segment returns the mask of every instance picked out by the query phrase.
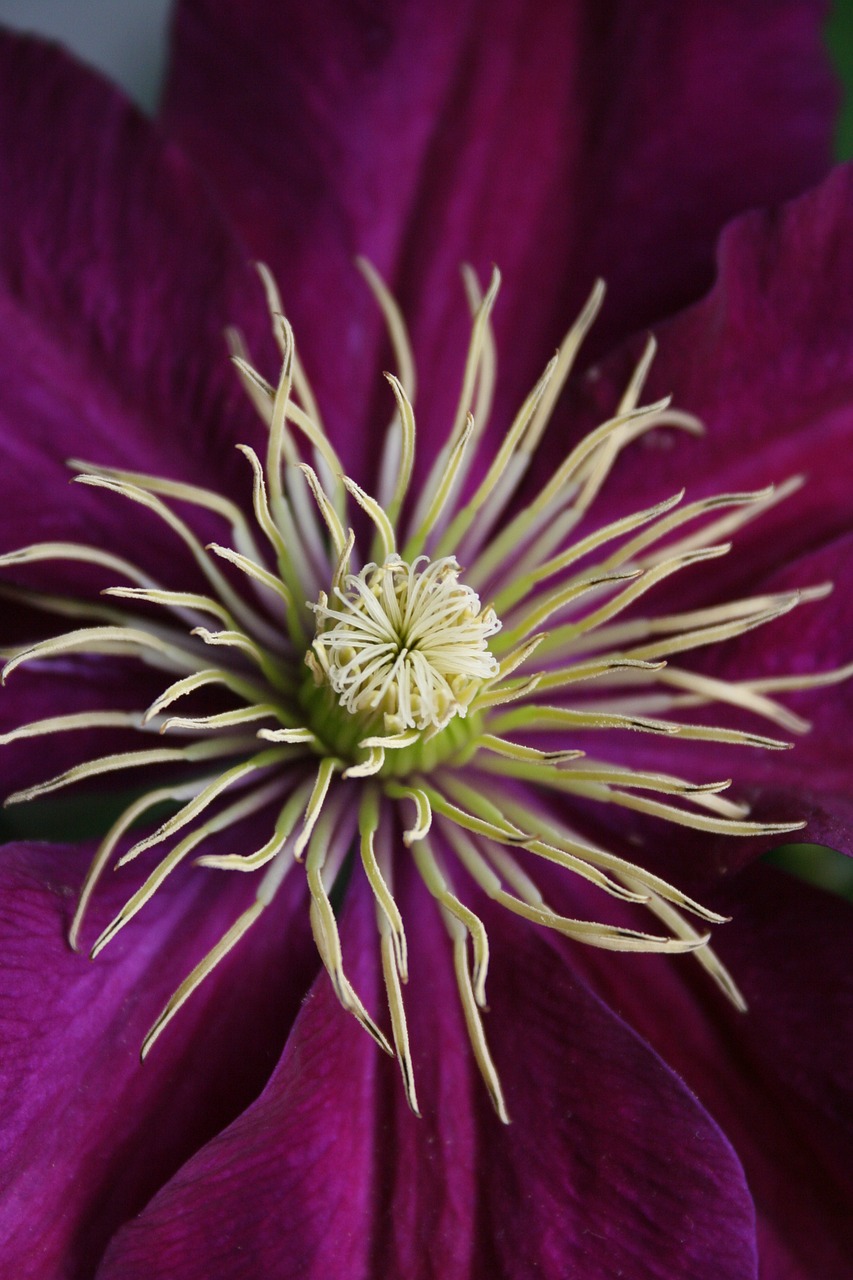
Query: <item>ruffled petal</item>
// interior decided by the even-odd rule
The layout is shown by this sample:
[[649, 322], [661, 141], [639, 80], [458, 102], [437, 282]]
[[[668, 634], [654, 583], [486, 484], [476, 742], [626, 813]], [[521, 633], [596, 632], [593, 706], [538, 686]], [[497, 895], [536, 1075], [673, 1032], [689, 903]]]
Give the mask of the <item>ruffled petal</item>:
[[[732, 554], [714, 563], [713, 572], [692, 571], [692, 583], [679, 575], [677, 588], [691, 604], [699, 595], [707, 602], [709, 585], [716, 594], [753, 587], [756, 579], [850, 530], [853, 517], [849, 470], [843, 463], [853, 447], [853, 351], [848, 337], [853, 327], [853, 248], [849, 233], [853, 204], [853, 166], [842, 166], [817, 189], [775, 211], [749, 214], [725, 230], [718, 252], [719, 279], [707, 299], [663, 327], [647, 395], [651, 398], [671, 393], [677, 406], [699, 416], [706, 429], [702, 441], [671, 430], [648, 434], [627, 453], [602, 494], [598, 511], [602, 520], [688, 488], [689, 499], [708, 493], [754, 490], [798, 476], [806, 477], [802, 487], [739, 533]], [[586, 385], [595, 402], [588, 418], [601, 421], [621, 392], [634, 352], [624, 352]]]
[[[712, 1275], [734, 1279], [755, 1276], [752, 1208], [738, 1164], [725, 1139], [673, 1074], [526, 927], [492, 921], [493, 957], [487, 1025], [515, 1123], [500, 1125], [472, 1068], [448, 960], [448, 941], [421, 885], [401, 897], [411, 939], [412, 980], [406, 992], [423, 1120], [408, 1113], [394, 1068], [337, 1007], [326, 978], [319, 980], [294, 1029], [279, 1068], [262, 1097], [178, 1174], [141, 1216], [118, 1234], [98, 1278], [134, 1280], [159, 1267], [188, 1280], [215, 1272], [223, 1280], [385, 1276], [410, 1280], [440, 1275], [448, 1280], [539, 1275], [556, 1280], [574, 1272], [596, 1280], [622, 1273], [662, 1280]], [[351, 976], [369, 1004], [377, 997], [374, 927], [364, 887], [355, 881], [344, 925], [344, 950]]]
[[[138, 1054], [145, 1033], [179, 982], [239, 914], [251, 886], [207, 872], [176, 873], [142, 915], [93, 963], [69, 950], [64, 940], [86, 851], [70, 846], [6, 846], [0, 864], [3, 983], [0, 998], [0, 1063], [4, 1112], [0, 1157], [4, 1192], [0, 1218], [7, 1273], [31, 1280], [52, 1280], [60, 1274], [78, 1280], [91, 1276], [113, 1230], [141, 1207], [183, 1161], [251, 1102], [273, 1067], [290, 1021], [317, 962], [308, 937], [303, 885], [294, 876], [267, 915], [189, 1001], [141, 1065]], [[126, 898], [132, 878], [123, 872], [108, 876], [93, 902], [84, 938], [90, 941]]]
[[[181, 566], [181, 544], [155, 517], [136, 508], [129, 520], [126, 499], [69, 486], [68, 457], [150, 472], [230, 492], [248, 506], [251, 490], [248, 469], [233, 448], [235, 441], [256, 439], [255, 420], [229, 361], [223, 330], [232, 322], [265, 331], [263, 296], [242, 248], [225, 225], [190, 162], [115, 90], [53, 46], [5, 34], [0, 39], [0, 202], [4, 208], [0, 241], [0, 430], [4, 461], [0, 478], [0, 550], [53, 538], [94, 542], [156, 571]], [[61, 568], [52, 572], [52, 584], [81, 577]]]
[[382, 340], [367, 294], [351, 266], [354, 254], [367, 254], [391, 284], [411, 319], [423, 375], [421, 402], [432, 438], [446, 426], [466, 338], [457, 266], [468, 259], [485, 275], [498, 262], [507, 282], [497, 321], [507, 406], [526, 392], [598, 273], [611, 283], [611, 298], [595, 340], [599, 347], [696, 296], [711, 281], [713, 243], [720, 227], [734, 212], [799, 192], [827, 171], [835, 97], [821, 40], [823, 5], [809, 0], [786, 0], [769, 14], [765, 4], [665, 6], [665, 14], [633, 0], [606, 7], [581, 3], [455, 2], [325, 8], [307, 15], [301, 6], [256, 0], [237, 9], [221, 0], [185, 0], [178, 6], [164, 120], [213, 178], [222, 199], [256, 253], [266, 258], [280, 277], [288, 310], [336, 434], [345, 441], [355, 422], [364, 430]]

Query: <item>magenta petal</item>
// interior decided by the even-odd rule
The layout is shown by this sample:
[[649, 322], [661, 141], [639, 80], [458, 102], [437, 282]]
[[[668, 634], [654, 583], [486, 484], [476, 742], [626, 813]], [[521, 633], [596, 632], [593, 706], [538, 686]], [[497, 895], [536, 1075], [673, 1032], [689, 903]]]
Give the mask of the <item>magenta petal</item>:
[[[485, 1016], [515, 1122], [507, 1128], [498, 1123], [472, 1067], [448, 962], [448, 940], [421, 885], [406, 893], [413, 972], [407, 995], [423, 1120], [406, 1111], [395, 1069], [337, 1006], [326, 978], [321, 978], [294, 1028], [284, 1058], [263, 1096], [180, 1172], [143, 1213], [116, 1238], [98, 1280], [140, 1280], [158, 1268], [187, 1280], [215, 1275], [223, 1280], [388, 1276], [390, 1280], [478, 1280], [581, 1275], [590, 1280], [624, 1274], [654, 1280], [755, 1276], [752, 1206], [737, 1161], [723, 1136], [673, 1074], [526, 927], [493, 921], [492, 1013]], [[376, 939], [366, 890], [358, 881], [345, 919], [344, 946], [351, 976], [370, 1005], [377, 998]]]
[[851, 905], [764, 867], [756, 867], [733, 878], [712, 904], [734, 918], [716, 933], [715, 945], [745, 994], [750, 1009], [744, 1016], [731, 1009], [690, 961], [639, 960], [626, 966], [584, 953], [585, 967], [594, 966], [600, 983], [610, 999], [683, 1077], [722, 1126], [742, 1160], [757, 1209], [761, 1275], [781, 1280], [846, 1280], [853, 1251], [851, 1152], [853, 1148], [853, 1074], [851, 1070], [853, 1003], [849, 941], [853, 924]]
[[599, 1003], [567, 968], [561, 967], [550, 947], [521, 925], [515, 938], [505, 930], [490, 986], [494, 1025], [491, 1038], [512, 1105], [514, 1122], [508, 1141], [513, 1176], [507, 1176], [503, 1136], [492, 1131], [482, 1154], [491, 1233], [503, 1236], [500, 1251], [515, 1261], [506, 1274], [524, 1277], [532, 1240], [542, 1239], [542, 1274], [555, 1279], [573, 1273], [596, 1280], [622, 1273], [664, 1280], [705, 1275], [745, 1276], [754, 1274], [753, 1210], [738, 1162], [726, 1139], [680, 1083], [604, 1004]]
[[[272, 1066], [316, 958], [307, 941], [303, 886], [295, 876], [264, 920], [195, 994], [141, 1065], [138, 1053], [145, 1033], [178, 983], [241, 912], [249, 886], [193, 870], [167, 881], [154, 904], [93, 962], [70, 951], [64, 939], [86, 853], [72, 847], [8, 846], [0, 863], [0, 924], [4, 973], [0, 1004], [0, 1079], [4, 1101], [0, 1156], [0, 1233], [5, 1274], [30, 1280], [88, 1280], [113, 1230], [136, 1211], [191, 1153], [240, 1112], [261, 1087]], [[90, 942], [129, 894], [127, 873], [107, 874], [84, 932]]]
[[[849, 230], [853, 207], [853, 166], [843, 166], [815, 190], [776, 211], [749, 214], [727, 229], [719, 245], [719, 279], [707, 299], [663, 327], [648, 396], [672, 394], [676, 405], [700, 416], [707, 431], [700, 442], [677, 433], [651, 433], [626, 455], [602, 494], [601, 516], [622, 514], [637, 504], [637, 474], [643, 474], [643, 505], [687, 486], [690, 499], [706, 493], [756, 489], [800, 475], [807, 479], [802, 488], [738, 534], [733, 553], [714, 565], [714, 586], [720, 592], [752, 586], [757, 575], [768, 573], [851, 528], [849, 472], [840, 462], [853, 449], [853, 404], [848, 388], [853, 374], [853, 250]], [[589, 416], [600, 421], [624, 386], [630, 355], [624, 352], [596, 381], [596, 405]], [[704, 587], [709, 575], [696, 575], [697, 584]]]
[[[449, 1171], [454, 1187], [460, 1187], [460, 1170], [441, 1144], [431, 1156], [428, 1143], [436, 1139], [435, 1121], [423, 1122], [422, 1168], [399, 1154], [401, 1119], [404, 1133], [414, 1121], [403, 1115], [399, 1079], [383, 1067], [381, 1052], [338, 1003], [325, 974], [317, 981], [296, 1023], [276, 1073], [261, 1098], [173, 1178], [142, 1215], [116, 1237], [98, 1280], [137, 1280], [158, 1267], [185, 1280], [216, 1274], [221, 1280], [262, 1276], [348, 1280], [373, 1274], [398, 1275], [382, 1248], [394, 1238], [389, 1203], [400, 1177], [405, 1185], [420, 1179], [440, 1197], [442, 1175]], [[348, 975], [371, 1010], [379, 999], [373, 907], [360, 876], [354, 881], [343, 924], [343, 942]], [[470, 1120], [464, 1110], [452, 1122], [461, 1128], [463, 1172], [458, 1208], [467, 1241], [471, 1240]], [[460, 1261], [453, 1252], [461, 1246], [465, 1276], [470, 1245], [453, 1240], [444, 1275], [460, 1275]], [[449, 1045], [446, 1053], [452, 1065], [457, 1045]], [[442, 1217], [437, 1199], [432, 1221]], [[419, 1236], [411, 1245], [425, 1247]]]
[[173, 562], [178, 542], [153, 516], [137, 511], [129, 522], [125, 500], [70, 485], [69, 457], [143, 470], [224, 489], [238, 473], [242, 498], [249, 493], [248, 470], [233, 448], [235, 440], [255, 438], [255, 420], [228, 360], [224, 327], [255, 313], [252, 328], [264, 327], [262, 294], [242, 249], [227, 229], [190, 163], [111, 87], [52, 46], [4, 34], [0, 40], [0, 196], [4, 224], [0, 240], [0, 431], [4, 460], [0, 475], [0, 550], [53, 537], [96, 542], [154, 566]]
[[606, 275], [612, 291], [597, 344], [660, 316], [699, 292], [711, 279], [713, 245], [719, 228], [734, 212], [798, 192], [827, 171], [835, 97], [820, 36], [825, 9], [811, 0], [766, 3], [657, 5], [629, 0], [609, 5], [466, 0], [320, 9], [256, 0], [237, 8], [220, 0], [184, 0], [178, 5], [172, 71], [163, 118], [208, 173], [254, 251], [268, 260], [281, 279], [286, 304], [337, 433], [365, 424], [380, 342], [371, 304], [351, 265], [355, 253], [368, 255], [398, 293], [411, 319], [423, 374], [421, 399], [431, 431], [443, 426], [452, 402], [465, 332], [457, 267], [468, 259], [485, 275], [496, 261], [507, 278], [497, 323], [507, 403], [524, 394], [597, 274]]

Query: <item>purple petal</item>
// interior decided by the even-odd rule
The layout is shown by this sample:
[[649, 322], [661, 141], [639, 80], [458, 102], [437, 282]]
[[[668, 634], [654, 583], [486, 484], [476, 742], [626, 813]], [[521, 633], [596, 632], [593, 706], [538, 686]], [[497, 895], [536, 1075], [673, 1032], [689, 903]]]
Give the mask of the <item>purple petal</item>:
[[[447, 939], [421, 885], [402, 895], [411, 943], [412, 979], [406, 991], [423, 1119], [415, 1119], [405, 1108], [396, 1069], [337, 1006], [325, 976], [318, 983], [295, 1026], [279, 1068], [262, 1097], [181, 1171], [141, 1215], [116, 1238], [98, 1280], [136, 1280], [157, 1267], [188, 1280], [214, 1273], [224, 1280], [264, 1277], [445, 1277], [452, 1280], [579, 1274], [591, 1280], [622, 1274], [665, 1280], [702, 1276], [752, 1277], [755, 1273], [752, 1209], [739, 1167], [724, 1137], [674, 1075], [523, 925], [516, 930], [504, 917], [492, 924], [491, 1013], [485, 1017], [515, 1123], [500, 1126], [473, 1071], [449, 966]], [[370, 1005], [378, 998], [375, 929], [364, 883], [357, 880], [344, 924], [344, 948], [351, 976]]]
[[[707, 431], [701, 442], [678, 433], [650, 433], [624, 458], [602, 495], [601, 517], [624, 513], [687, 486], [690, 499], [706, 493], [756, 489], [804, 474], [806, 485], [738, 535], [734, 551], [709, 572], [693, 575], [707, 602], [709, 580], [718, 594], [752, 586], [755, 579], [850, 529], [853, 515], [848, 467], [838, 464], [853, 448], [853, 403], [848, 388], [853, 372], [853, 248], [849, 233], [853, 204], [853, 167], [840, 167], [816, 190], [774, 212], [749, 214], [726, 230], [719, 248], [719, 280], [707, 299], [663, 328], [648, 395], [673, 394], [676, 405], [700, 416]], [[624, 385], [629, 357], [625, 352], [595, 382], [597, 405], [590, 415], [600, 419]]]
[[853, 1225], [849, 1212], [853, 1186], [849, 1160], [853, 1137], [853, 1075], [850, 1067], [853, 1008], [849, 942], [853, 913], [849, 904], [762, 866], [734, 877], [711, 904], [734, 918], [716, 933], [714, 944], [746, 996], [750, 1008], [744, 1016], [729, 1008], [687, 958], [677, 962], [646, 958], [625, 963], [584, 953], [585, 968], [594, 968], [600, 988], [679, 1073], [719, 1122], [742, 1159], [757, 1208], [761, 1275], [786, 1280], [845, 1280], [853, 1248]]
[[254, 251], [273, 266], [333, 429], [343, 438], [366, 420], [382, 340], [372, 306], [351, 265], [357, 252], [370, 257], [400, 297], [412, 325], [423, 374], [421, 399], [431, 436], [446, 427], [466, 338], [457, 266], [468, 259], [485, 275], [496, 261], [507, 279], [498, 321], [505, 402], [513, 406], [530, 385], [598, 272], [609, 278], [613, 296], [595, 340], [600, 345], [666, 313], [701, 291], [711, 281], [713, 244], [720, 227], [734, 212], [798, 192], [827, 171], [835, 98], [821, 41], [824, 5], [808, 0], [726, 6], [707, 2], [656, 9], [634, 0], [600, 8], [590, 4], [443, 1], [439, 5], [403, 4], [317, 10], [256, 0], [237, 9], [221, 0], [185, 0], [178, 6], [173, 63], [163, 118], [207, 171]]
[[131, 521], [123, 498], [69, 487], [68, 457], [149, 471], [226, 490], [230, 486], [246, 503], [251, 490], [247, 469], [232, 447], [236, 439], [254, 439], [254, 420], [228, 361], [224, 327], [253, 315], [264, 329], [262, 294], [245, 258], [188, 161], [112, 88], [53, 47], [5, 34], [0, 40], [0, 198], [4, 213], [0, 244], [0, 418], [4, 463], [0, 477], [0, 549], [54, 537], [96, 542], [154, 567], [180, 564], [180, 543], [153, 517], [136, 509]]
[[[240, 1277], [367, 1277], [381, 1265], [384, 1274], [395, 1275], [396, 1221], [390, 1210], [401, 1192], [412, 1194], [427, 1222], [405, 1219], [400, 1245], [416, 1254], [426, 1246], [429, 1228], [446, 1276], [466, 1274], [472, 1238], [473, 1181], [471, 1123], [464, 1101], [468, 1059], [457, 1039], [442, 1053], [441, 1066], [462, 1074], [461, 1087], [448, 1090], [447, 1111], [420, 1124], [404, 1113], [399, 1076], [373, 1043], [340, 1006], [325, 975], [315, 985], [300, 1014], [277, 1071], [261, 1098], [178, 1174], [135, 1222], [130, 1223], [113, 1243], [99, 1278], [147, 1276], [155, 1264], [186, 1280], [215, 1273], [224, 1280]], [[371, 1010], [380, 998], [372, 904], [359, 874], [352, 883], [342, 928], [347, 974]], [[434, 1198], [422, 1203], [416, 1193], [418, 1183]], [[448, 1233], [457, 1214], [462, 1231]]]
[[[69, 950], [64, 939], [86, 852], [72, 847], [7, 846], [0, 865], [0, 921], [4, 974], [0, 1006], [0, 1067], [5, 1110], [0, 1155], [4, 1193], [0, 1216], [4, 1263], [9, 1275], [50, 1280], [60, 1274], [76, 1280], [91, 1276], [106, 1243], [117, 1226], [135, 1212], [192, 1152], [232, 1119], [255, 1096], [276, 1061], [285, 1032], [316, 960], [307, 935], [303, 885], [296, 876], [267, 915], [185, 1006], [141, 1065], [138, 1054], [144, 1035], [179, 982], [238, 915], [252, 887], [208, 871], [173, 875], [141, 917], [93, 963]], [[130, 877], [109, 874], [95, 898], [84, 938], [91, 939], [126, 899]]]

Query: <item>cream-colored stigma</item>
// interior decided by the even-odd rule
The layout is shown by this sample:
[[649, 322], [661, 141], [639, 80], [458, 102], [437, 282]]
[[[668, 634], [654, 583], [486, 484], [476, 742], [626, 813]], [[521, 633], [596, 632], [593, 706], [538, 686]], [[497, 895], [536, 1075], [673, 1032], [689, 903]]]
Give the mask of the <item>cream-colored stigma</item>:
[[409, 564], [393, 554], [382, 564], [369, 563], [357, 574], [347, 574], [335, 592], [340, 608], [330, 608], [325, 594], [312, 608], [317, 618], [317, 633], [312, 646], [317, 661], [310, 663], [318, 678], [326, 680], [347, 712], [370, 719], [381, 714], [386, 733], [401, 733], [411, 729], [434, 732], [444, 728], [455, 715], [463, 716], [484, 682], [498, 676], [498, 662], [488, 647], [488, 639], [502, 628], [493, 608], [482, 608], [477, 593], [460, 581], [460, 568], [453, 556], [432, 561], [424, 554]]

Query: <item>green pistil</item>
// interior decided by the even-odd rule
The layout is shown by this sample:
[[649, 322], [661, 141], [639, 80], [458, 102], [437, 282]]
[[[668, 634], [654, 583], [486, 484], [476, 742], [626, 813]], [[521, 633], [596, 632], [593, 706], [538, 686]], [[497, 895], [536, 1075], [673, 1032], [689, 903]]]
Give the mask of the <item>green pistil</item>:
[[[350, 764], [361, 764], [367, 757], [367, 750], [360, 745], [366, 738], [385, 735], [382, 712], [370, 718], [349, 712], [341, 706], [333, 690], [327, 685], [318, 686], [309, 673], [302, 684], [299, 699], [307, 724], [318, 740], [317, 751], [324, 756], [331, 756]], [[416, 742], [404, 748], [386, 751], [383, 765], [377, 773], [377, 777], [400, 778], [430, 772], [442, 764], [452, 762], [462, 765], [476, 750], [478, 741], [483, 731], [483, 718], [478, 712], [471, 712], [466, 716], [455, 716], [439, 732], [424, 731]]]

